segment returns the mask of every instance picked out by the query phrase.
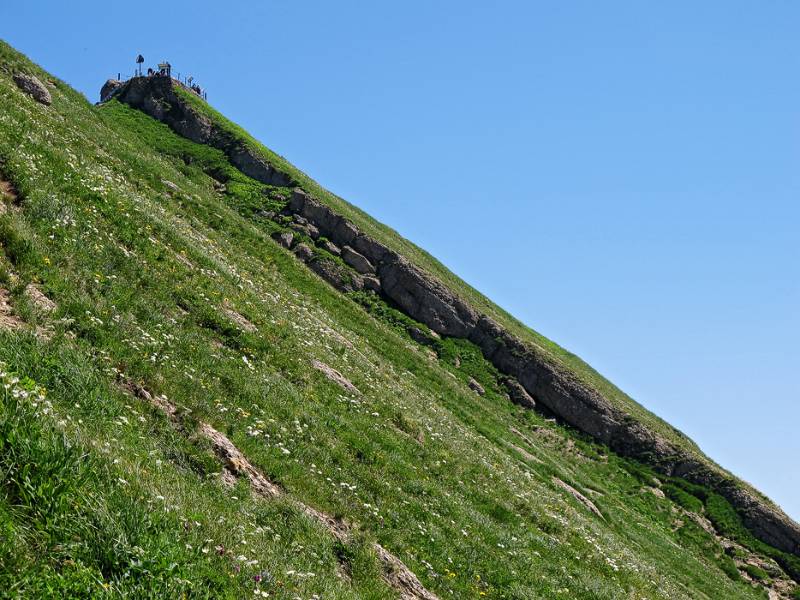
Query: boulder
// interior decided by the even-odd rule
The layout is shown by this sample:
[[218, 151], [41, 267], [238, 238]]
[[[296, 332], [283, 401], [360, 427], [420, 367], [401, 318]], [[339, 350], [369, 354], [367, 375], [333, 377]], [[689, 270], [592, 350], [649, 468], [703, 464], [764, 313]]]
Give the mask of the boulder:
[[432, 343], [432, 339], [424, 332], [420, 328], [416, 327], [408, 327], [407, 330], [408, 333], [411, 338], [418, 343], [425, 345], [429, 345]]
[[341, 249], [333, 243], [328, 240], [324, 240], [324, 241], [320, 243], [320, 247], [322, 248], [331, 254], [335, 256], [341, 256]]
[[536, 403], [534, 399], [516, 379], [512, 378], [507, 378], [504, 383], [511, 401], [519, 405], [529, 409], [533, 409], [536, 407]]
[[344, 262], [362, 274], [370, 274], [375, 272], [373, 265], [364, 256], [348, 246], [344, 246], [342, 249], [341, 256]]
[[298, 232], [302, 233], [315, 240], [319, 238], [320, 236], [319, 230], [312, 224], [308, 223], [304, 224], [294, 222], [289, 224], [289, 227]]
[[318, 228], [314, 225], [309, 222], [306, 226], [306, 232], [312, 239], [317, 240], [320, 236], [320, 232]]
[[34, 76], [21, 73], [18, 73], [12, 76], [15, 84], [23, 91], [31, 96], [40, 103], [45, 105], [49, 105], [53, 102], [50, 93], [43, 83], [39, 79]]
[[481, 384], [477, 382], [474, 378], [470, 377], [468, 381], [468, 386], [479, 395], [481, 396], [485, 395], [485, 390]]
[[100, 101], [105, 102], [110, 99], [113, 95], [124, 83], [115, 79], [108, 79], [102, 87], [100, 91]]
[[364, 288], [380, 294], [381, 289], [381, 285], [380, 281], [377, 277], [371, 276], [364, 276], [363, 279]]
[[302, 243], [297, 245], [294, 251], [296, 256], [303, 262], [307, 262], [313, 258], [313, 251], [306, 244]]
[[297, 232], [302, 233], [307, 235], [308, 234], [307, 229], [307, 225], [295, 222], [291, 222], [288, 226], [292, 229]]
[[294, 237], [291, 232], [275, 232], [272, 236], [280, 245], [287, 249], [291, 248]]

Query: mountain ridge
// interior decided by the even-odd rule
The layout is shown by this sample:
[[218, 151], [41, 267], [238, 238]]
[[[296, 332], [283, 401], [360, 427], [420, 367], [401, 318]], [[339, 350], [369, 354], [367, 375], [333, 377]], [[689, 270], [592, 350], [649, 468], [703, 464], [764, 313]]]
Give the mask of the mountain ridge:
[[[436, 280], [428, 276], [369, 236], [364, 235], [348, 221], [308, 195], [296, 190], [286, 208], [292, 214], [299, 214], [336, 243], [346, 248], [349, 244], [375, 265], [382, 284], [379, 289], [413, 318], [423, 323], [440, 335], [468, 338], [479, 346], [487, 358], [505, 374], [515, 377], [530, 394], [561, 419], [623, 455], [644, 460], [660, 472], [680, 476], [694, 483], [706, 485], [723, 494], [742, 513], [746, 524], [759, 539], [789, 553], [800, 555], [800, 527], [773, 504], [739, 486], [707, 458], [682, 449], [637, 423], [630, 423], [628, 415], [614, 407], [595, 390], [583, 386], [563, 371], [559, 372], [541, 356], [486, 315], [480, 315]], [[177, 84], [167, 77], [140, 77], [125, 82], [113, 95], [120, 100], [167, 124], [178, 133], [197, 143], [209, 144], [224, 151], [239, 170], [264, 184], [295, 188], [298, 182], [260, 157], [240, 140], [228, 136], [189, 104], [186, 91], [176, 95]], [[336, 287], [342, 288], [341, 280], [327, 278]], [[376, 268], [368, 262], [370, 272], [376, 274]]]

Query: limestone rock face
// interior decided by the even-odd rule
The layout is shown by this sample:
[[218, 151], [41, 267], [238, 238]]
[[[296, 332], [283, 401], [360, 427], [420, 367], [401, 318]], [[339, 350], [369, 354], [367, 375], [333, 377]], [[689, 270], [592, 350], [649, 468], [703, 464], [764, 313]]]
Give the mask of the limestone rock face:
[[487, 359], [501, 372], [509, 376], [506, 386], [512, 401], [528, 408], [540, 406], [570, 425], [586, 433], [622, 455], [640, 459], [652, 465], [657, 471], [681, 476], [690, 481], [711, 487], [728, 499], [741, 514], [746, 524], [758, 538], [788, 552], [800, 553], [800, 529], [780, 511], [723, 478], [718, 471], [677, 447], [612, 404], [598, 391], [582, 382], [569, 370], [548, 359], [540, 349], [524, 343], [489, 317], [478, 313], [438, 281], [380, 243], [359, 231], [348, 221], [303, 191], [295, 189], [288, 207], [290, 212], [297, 213], [319, 228], [322, 234], [361, 256], [375, 267], [377, 277], [366, 275], [354, 284], [329, 271], [328, 266], [313, 261], [310, 266], [335, 287], [346, 290], [364, 288], [383, 294], [409, 316], [431, 328], [433, 334], [465, 338], [476, 344]]
[[100, 101], [105, 102], [111, 98], [114, 93], [123, 85], [123, 82], [115, 79], [108, 79], [102, 87], [100, 91]]
[[347, 245], [356, 237], [358, 231], [353, 224], [335, 213], [328, 207], [299, 189], [294, 189], [288, 207], [289, 211], [302, 216], [315, 226], [320, 234], [328, 238], [340, 247]]
[[267, 185], [282, 186], [286, 186], [290, 185], [290, 180], [288, 176], [273, 168], [271, 165], [247, 148], [242, 146], [236, 146], [226, 152], [233, 165], [237, 167], [242, 173]]
[[391, 254], [387, 248], [372, 238], [366, 235], [360, 234], [353, 239], [351, 244], [354, 249], [366, 257], [374, 264], [382, 262]]
[[379, 294], [381, 290], [381, 285], [380, 281], [377, 277], [371, 276], [364, 276], [363, 279], [365, 289], [370, 290]]
[[34, 76], [21, 73], [18, 73], [12, 76], [15, 84], [23, 91], [31, 96], [37, 101], [45, 105], [51, 105], [52, 101], [50, 93], [46, 87], [39, 79]]
[[439, 334], [466, 338], [478, 319], [477, 313], [441, 284], [429, 277], [404, 258], [395, 255], [391, 261], [379, 266], [378, 273], [384, 293], [401, 307], [406, 314], [423, 323]]

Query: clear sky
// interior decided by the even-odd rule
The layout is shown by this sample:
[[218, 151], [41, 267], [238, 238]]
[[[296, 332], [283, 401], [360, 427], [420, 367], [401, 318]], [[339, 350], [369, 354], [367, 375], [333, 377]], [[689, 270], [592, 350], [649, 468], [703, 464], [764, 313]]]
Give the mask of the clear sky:
[[504, 1], [491, 2], [407, 0], [403, 2], [209, 1], [68, 2], [0, 2], [0, 36], [95, 101], [104, 79], [133, 70], [137, 52], [151, 64], [166, 57], [182, 75], [191, 74], [208, 89], [210, 103], [325, 185], [431, 252], [466, 280], [534, 328], [584, 358], [633, 397], [695, 439], [710, 456], [778, 501], [796, 519], [800, 519], [800, 42], [800, 4], [783, 0], [770, 2]]

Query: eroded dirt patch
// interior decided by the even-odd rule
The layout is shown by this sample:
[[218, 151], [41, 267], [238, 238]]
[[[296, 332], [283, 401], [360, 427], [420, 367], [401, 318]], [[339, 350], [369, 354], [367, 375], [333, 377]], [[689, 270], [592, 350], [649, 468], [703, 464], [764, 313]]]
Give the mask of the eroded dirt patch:
[[30, 284], [25, 287], [24, 293], [38, 311], [45, 313], [53, 313], [57, 308], [56, 303], [44, 294], [38, 286], [34, 284]]
[[257, 328], [254, 324], [241, 314], [235, 310], [226, 302], [223, 305], [221, 309], [225, 316], [237, 325], [242, 330], [252, 333], [257, 331]]
[[311, 365], [316, 369], [323, 373], [325, 377], [337, 384], [350, 393], [357, 395], [361, 394], [360, 390], [338, 371], [326, 364], [318, 360], [315, 359], [311, 361]]
[[17, 330], [24, 328], [25, 324], [18, 316], [14, 314], [12, 304], [11, 306], [9, 292], [4, 288], [0, 287], [0, 329]]
[[557, 485], [571, 494], [576, 499], [597, 516], [604, 520], [604, 518], [602, 514], [593, 502], [580, 492], [557, 477], [553, 477], [553, 482]]
[[0, 199], [6, 202], [10, 202], [16, 204], [19, 199], [19, 195], [16, 189], [12, 183], [4, 178], [0, 173]]
[[[222, 477], [224, 485], [233, 486], [237, 478], [246, 477], [249, 481], [253, 492], [266, 499], [287, 498], [286, 492], [267, 478], [259, 469], [252, 464], [227, 436], [206, 423], [200, 422], [195, 432], [209, 441], [215, 453], [224, 466]], [[397, 591], [401, 600], [440, 600], [437, 596], [425, 588], [414, 573], [397, 557], [376, 542], [373, 548], [382, 566], [384, 580]], [[187, 433], [183, 425], [180, 410], [164, 396], [152, 394], [141, 385], [126, 380], [121, 383], [122, 388], [138, 397], [151, 403], [151, 405], [166, 415], [181, 432]], [[344, 543], [350, 542], [350, 526], [346, 523], [297, 500], [290, 499], [295, 506], [306, 515], [323, 525], [335, 539]]]

